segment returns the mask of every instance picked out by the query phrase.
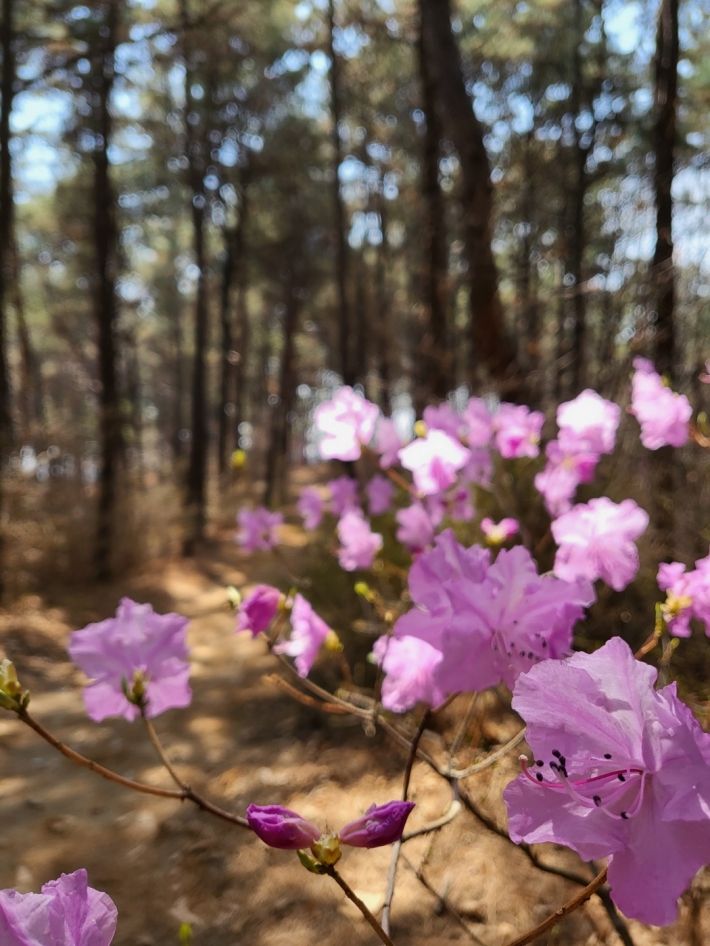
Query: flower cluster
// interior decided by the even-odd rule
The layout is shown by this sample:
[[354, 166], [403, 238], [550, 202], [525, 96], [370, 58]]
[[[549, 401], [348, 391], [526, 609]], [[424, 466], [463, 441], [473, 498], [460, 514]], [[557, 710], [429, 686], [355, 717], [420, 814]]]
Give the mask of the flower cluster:
[[658, 577], [659, 587], [667, 592], [667, 598], [662, 607], [667, 627], [672, 635], [679, 637], [687, 637], [691, 635], [690, 620], [694, 618], [704, 623], [706, 634], [710, 637], [710, 555], [695, 562], [695, 570], [687, 571], [682, 563], [675, 562], [667, 564], [663, 563], [659, 566]]

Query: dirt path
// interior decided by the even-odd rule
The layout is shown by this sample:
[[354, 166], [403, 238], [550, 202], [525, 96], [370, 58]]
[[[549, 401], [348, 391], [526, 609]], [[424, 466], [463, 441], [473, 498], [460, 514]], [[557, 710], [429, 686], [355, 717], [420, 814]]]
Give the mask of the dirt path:
[[[22, 599], [10, 612], [0, 613], [0, 650], [17, 664], [23, 684], [31, 689], [33, 714], [71, 746], [118, 772], [155, 784], [171, 787], [139, 723], [114, 720], [95, 725], [83, 713], [80, 675], [67, 660], [65, 648], [70, 631], [112, 614], [121, 594], [191, 617], [193, 703], [187, 710], [168, 712], [155, 724], [181, 774], [197, 789], [228, 809], [241, 813], [250, 802], [286, 804], [320, 825], [338, 826], [360, 815], [368, 805], [400, 796], [404, 754], [379, 735], [368, 737], [359, 722], [321, 715], [294, 702], [262, 678], [277, 668], [261, 642], [233, 633], [233, 619], [225, 607], [225, 586], [268, 579], [273, 566], [266, 557], [250, 558], [239, 552], [226, 534], [196, 561], [164, 560], [113, 587], [75, 589]], [[91, 885], [108, 892], [120, 908], [115, 946], [177, 946], [180, 922], [192, 924], [195, 946], [303, 946], [376, 943], [375, 936], [330, 879], [307, 874], [292, 853], [269, 849], [246, 831], [226, 825], [184, 803], [131, 793], [67, 762], [8, 714], [0, 715], [0, 886], [32, 891], [61, 872], [87, 867]], [[462, 815], [437, 834], [411, 841], [404, 852], [415, 866], [426, 858], [425, 874], [433, 887], [446, 895], [485, 946], [499, 946], [545, 917], [579, 888], [533, 869], [519, 852], [484, 829], [468, 815]], [[466, 932], [445, 914], [402, 861], [393, 909], [392, 937], [399, 946], [472, 942]], [[343, 874], [373, 911], [381, 908], [391, 848], [348, 852], [341, 863]], [[540, 942], [586, 946], [619, 943], [599, 902], [594, 903]], [[410, 823], [412, 828], [441, 816], [450, 801], [449, 787], [421, 764], [413, 772], [412, 798], [419, 803]], [[515, 770], [514, 757], [467, 786], [472, 795], [502, 823], [503, 814], [494, 800]], [[637, 946], [689, 943], [686, 906], [675, 930], [652, 932], [631, 926]], [[489, 740], [505, 740], [514, 730], [514, 719], [487, 722]], [[287, 553], [296, 565], [304, 537], [292, 530]], [[546, 851], [544, 856], [574, 865], [569, 855]], [[426, 733], [425, 740], [436, 750], [438, 734]]]

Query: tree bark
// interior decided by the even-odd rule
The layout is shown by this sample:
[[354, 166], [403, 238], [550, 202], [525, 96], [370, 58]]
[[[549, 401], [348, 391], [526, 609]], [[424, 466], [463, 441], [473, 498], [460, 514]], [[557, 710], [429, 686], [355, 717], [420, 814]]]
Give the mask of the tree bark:
[[235, 260], [237, 233], [237, 225], [233, 228], [224, 227], [223, 231], [225, 259], [222, 276], [220, 303], [221, 349], [220, 393], [218, 409], [218, 466], [220, 477], [223, 477], [227, 467], [229, 417], [227, 413], [233, 372], [232, 363], [233, 336], [232, 323], [231, 299], [235, 273]]
[[423, 111], [425, 116], [426, 130], [424, 142], [421, 184], [423, 203], [423, 260], [424, 266], [423, 301], [427, 309], [427, 324], [424, 340], [423, 362], [425, 387], [434, 398], [444, 399], [452, 386], [452, 359], [448, 344], [447, 321], [448, 295], [448, 252], [446, 231], [444, 198], [439, 185], [439, 162], [442, 131], [436, 108], [435, 89], [424, 48], [424, 39], [420, 21], [418, 51]]
[[656, 209], [656, 244], [652, 267], [652, 280], [655, 288], [657, 313], [655, 355], [658, 370], [672, 379], [674, 374], [675, 342], [674, 322], [675, 276], [673, 261], [672, 217], [672, 200], [671, 191], [674, 173], [674, 162], [676, 130], [677, 78], [679, 47], [678, 0], [662, 0], [658, 21], [655, 66], [655, 110], [654, 141], [655, 161], [654, 186]]
[[474, 112], [466, 90], [459, 51], [451, 27], [450, 0], [419, 0], [425, 53], [435, 92], [437, 106], [446, 135], [451, 139], [458, 153], [461, 166], [461, 198], [464, 224], [465, 254], [468, 267], [474, 358], [492, 378], [502, 381], [513, 372], [516, 366], [513, 346], [505, 331], [501, 301], [499, 296], [497, 271], [492, 249], [492, 189], [489, 164], [483, 141], [483, 130]]
[[96, 249], [96, 268], [94, 276], [94, 310], [98, 331], [98, 356], [101, 387], [99, 402], [99, 423], [101, 450], [101, 469], [99, 481], [98, 522], [94, 560], [97, 579], [104, 580], [111, 576], [111, 559], [115, 538], [115, 514], [118, 468], [122, 446], [121, 425], [116, 368], [116, 306], [115, 287], [117, 263], [116, 229], [113, 190], [110, 175], [108, 152], [113, 129], [110, 102], [114, 79], [114, 61], [121, 0], [110, 0], [105, 9], [104, 25], [106, 36], [97, 42], [92, 79], [98, 104], [93, 156], [94, 170], [94, 237]]
[[193, 258], [198, 271], [194, 313], [194, 346], [191, 403], [192, 423], [186, 490], [187, 529], [183, 549], [185, 556], [194, 554], [196, 544], [203, 538], [205, 519], [208, 433], [206, 411], [206, 375], [205, 356], [208, 332], [208, 315], [204, 234], [204, 222], [206, 199], [204, 188], [204, 145], [188, 119], [196, 109], [192, 91], [193, 75], [190, 62], [191, 54], [188, 41], [189, 19], [186, 0], [183, 0], [181, 8], [184, 34], [186, 139], [188, 185], [191, 196], [191, 214], [193, 237]]
[[336, 249], [336, 281], [338, 305], [338, 345], [341, 374], [345, 383], [351, 385], [354, 381], [354, 376], [350, 353], [350, 316], [347, 292], [348, 272], [348, 257], [345, 230], [345, 211], [339, 181], [339, 171], [343, 158], [339, 127], [341, 119], [341, 86], [340, 63], [334, 48], [335, 13], [334, 8], [334, 0], [329, 0], [327, 12], [328, 30], [328, 54], [331, 62], [330, 71], [331, 141], [332, 145], [333, 205]]
[[572, 394], [576, 396], [583, 389], [585, 381], [586, 301], [583, 289], [583, 259], [585, 243], [585, 225], [584, 211], [588, 180], [585, 168], [589, 147], [585, 147], [582, 133], [577, 126], [576, 119], [580, 115], [583, 101], [583, 76], [581, 50], [584, 32], [582, 18], [582, 0], [573, 0], [573, 20], [574, 42], [572, 56], [572, 88], [571, 105], [574, 142], [572, 203], [570, 245], [570, 273], [575, 278], [571, 291], [572, 297], [571, 378]]
[[235, 266], [237, 339], [239, 358], [236, 368], [234, 431], [235, 445], [239, 446], [240, 433], [239, 428], [240, 424], [247, 419], [248, 365], [251, 342], [249, 315], [247, 304], [248, 272], [246, 257], [246, 231], [248, 216], [248, 177], [245, 173], [242, 177], [240, 189], [240, 205], [235, 244]]
[[299, 308], [299, 300], [290, 270], [285, 280], [284, 300], [286, 307], [283, 330], [283, 343], [280, 360], [279, 389], [279, 402], [273, 406], [271, 415], [270, 436], [266, 466], [264, 503], [268, 508], [272, 508], [284, 499], [285, 472], [287, 468], [290, 428], [288, 418], [293, 406], [295, 384], [294, 357], [294, 340]]

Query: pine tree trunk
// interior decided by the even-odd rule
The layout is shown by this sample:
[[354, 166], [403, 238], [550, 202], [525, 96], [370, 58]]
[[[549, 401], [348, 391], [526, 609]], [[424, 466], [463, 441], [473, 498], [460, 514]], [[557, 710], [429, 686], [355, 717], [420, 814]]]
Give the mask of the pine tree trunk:
[[652, 277], [656, 295], [656, 366], [661, 373], [673, 378], [675, 363], [674, 313], [675, 293], [675, 275], [673, 261], [672, 216], [672, 200], [671, 191], [674, 173], [674, 162], [676, 130], [677, 78], [679, 47], [678, 0], [662, 0], [658, 21], [655, 69], [655, 110], [654, 143], [655, 161], [654, 184], [656, 211], [656, 243], [652, 269]]
[[221, 350], [220, 394], [218, 409], [218, 462], [219, 476], [223, 478], [227, 465], [229, 420], [228, 407], [232, 377], [232, 356], [233, 342], [231, 300], [235, 271], [235, 249], [237, 228], [224, 227], [223, 232], [225, 256], [222, 278], [220, 301]]
[[93, 77], [98, 102], [93, 156], [94, 170], [94, 235], [96, 251], [96, 268], [94, 276], [94, 309], [98, 332], [99, 377], [101, 384], [99, 404], [99, 418], [101, 469], [99, 481], [98, 524], [94, 560], [97, 578], [104, 580], [111, 576], [111, 558], [115, 541], [116, 496], [118, 471], [122, 446], [121, 425], [116, 368], [116, 322], [117, 318], [115, 289], [117, 257], [115, 211], [108, 155], [113, 130], [110, 102], [114, 79], [114, 62], [119, 14], [119, 1], [107, 5], [104, 41], [97, 46], [94, 62]]
[[457, 150], [461, 166], [461, 199], [464, 223], [465, 257], [467, 262], [472, 322], [473, 358], [493, 378], [501, 382], [507, 378], [514, 386], [517, 380], [510, 378], [516, 367], [513, 346], [505, 331], [502, 306], [498, 290], [497, 270], [492, 250], [492, 189], [489, 164], [483, 141], [483, 130], [474, 112], [466, 90], [459, 52], [451, 27], [450, 0], [419, 0], [425, 53], [436, 96], [437, 109], [445, 132]]
[[292, 276], [290, 272], [285, 284], [284, 300], [286, 307], [283, 329], [283, 343], [280, 360], [279, 389], [279, 402], [273, 406], [271, 415], [270, 436], [267, 454], [264, 503], [267, 507], [272, 508], [284, 500], [286, 474], [288, 465], [289, 435], [290, 427], [288, 419], [293, 406], [295, 386], [294, 353], [294, 340], [299, 308], [299, 300], [296, 294]]
[[334, 0], [329, 0], [327, 13], [328, 25], [328, 53], [330, 60], [330, 95], [332, 158], [332, 186], [336, 252], [335, 258], [338, 314], [338, 345], [341, 375], [346, 384], [352, 384], [354, 380], [352, 361], [350, 353], [350, 317], [347, 292], [348, 272], [348, 256], [345, 229], [345, 209], [340, 188], [339, 171], [343, 159], [339, 128], [341, 117], [341, 88], [340, 63], [334, 48], [335, 13], [334, 8]]
[[452, 369], [452, 355], [448, 346], [447, 316], [448, 300], [448, 252], [446, 231], [444, 198], [439, 185], [439, 163], [442, 132], [436, 109], [435, 91], [424, 50], [424, 38], [420, 27], [418, 47], [422, 102], [426, 125], [424, 142], [421, 186], [423, 202], [423, 262], [424, 266], [423, 301], [427, 311], [427, 322], [423, 355], [424, 385], [430, 396], [443, 400], [453, 386]]
[[235, 242], [235, 266], [237, 342], [239, 357], [236, 367], [235, 405], [234, 426], [234, 445], [239, 446], [240, 434], [239, 425], [247, 419], [247, 406], [249, 387], [249, 360], [251, 341], [249, 314], [247, 303], [248, 273], [246, 254], [246, 232], [248, 217], [248, 177], [245, 173], [242, 178], [240, 190], [240, 209]]

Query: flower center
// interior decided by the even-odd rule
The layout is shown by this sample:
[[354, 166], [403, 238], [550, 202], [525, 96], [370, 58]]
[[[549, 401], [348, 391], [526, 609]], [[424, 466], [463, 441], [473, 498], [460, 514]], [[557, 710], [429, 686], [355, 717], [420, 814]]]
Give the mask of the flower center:
[[[566, 758], [557, 750], [552, 750], [553, 759], [548, 763], [553, 778], [546, 778], [541, 770], [546, 766], [543, 760], [536, 760], [532, 771], [524, 755], [520, 757], [523, 774], [537, 786], [566, 794], [579, 804], [590, 809], [598, 809], [613, 820], [628, 820], [638, 814], [642, 806], [647, 772], [642, 769], [630, 767], [622, 768], [613, 768], [609, 771], [586, 778], [578, 779], [570, 778], [566, 768]], [[612, 760], [611, 753], [605, 753], [603, 767]]]

